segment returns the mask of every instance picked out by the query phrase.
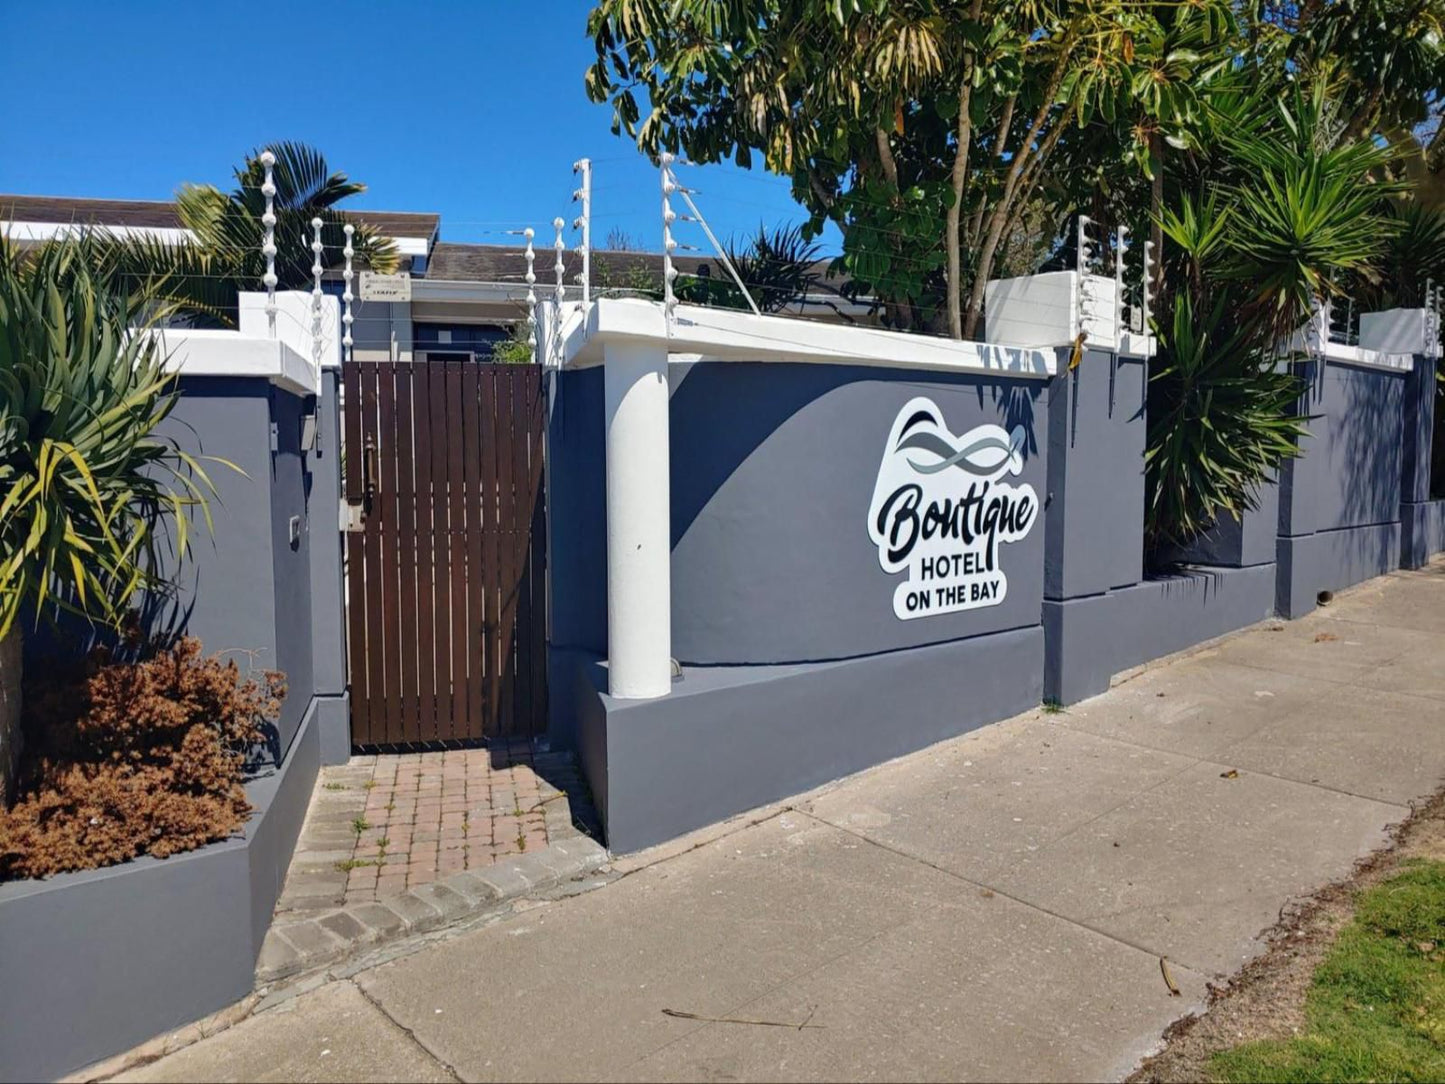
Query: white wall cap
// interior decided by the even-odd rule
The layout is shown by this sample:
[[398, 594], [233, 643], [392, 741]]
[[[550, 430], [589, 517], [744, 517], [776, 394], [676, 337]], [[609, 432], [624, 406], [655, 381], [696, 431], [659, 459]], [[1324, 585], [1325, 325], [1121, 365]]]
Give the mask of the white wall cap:
[[[312, 353], [312, 312], [313, 296], [310, 290], [277, 291], [276, 338], [309, 359]], [[323, 368], [338, 368], [342, 360], [339, 299], [330, 293], [321, 297], [322, 360]], [[267, 294], [245, 291], [238, 294], [238, 330], [241, 335], [259, 338], [270, 338], [266, 308]]]
[[568, 367], [585, 367], [602, 363], [604, 342], [630, 340], [665, 344], [671, 355], [696, 355], [716, 361], [787, 362], [866, 365], [897, 369], [970, 372], [1046, 380], [1056, 372], [1056, 358], [1052, 351], [962, 341], [867, 328], [685, 305], [676, 307], [670, 329], [661, 303], [624, 298], [595, 300], [584, 314], [574, 311], [563, 318], [564, 360]]
[[300, 395], [315, 394], [319, 386], [310, 358], [299, 353], [283, 340], [250, 336], [227, 330], [166, 329], [147, 332], [160, 339], [168, 370], [187, 376], [234, 377], [263, 378], [284, 389]]

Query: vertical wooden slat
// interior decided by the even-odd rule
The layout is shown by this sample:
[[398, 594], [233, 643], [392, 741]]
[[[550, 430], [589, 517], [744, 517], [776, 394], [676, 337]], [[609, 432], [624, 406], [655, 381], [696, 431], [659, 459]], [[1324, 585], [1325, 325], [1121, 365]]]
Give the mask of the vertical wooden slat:
[[391, 361], [376, 366], [378, 383], [378, 518], [379, 574], [382, 586], [382, 625], [384, 636], [382, 667], [384, 690], [383, 739], [390, 744], [401, 738], [400, 666], [401, 662], [399, 611], [398, 605], [399, 577], [397, 517], [397, 432], [395, 402], [395, 366]]
[[485, 700], [484, 733], [491, 737], [501, 733], [499, 646], [500, 624], [500, 578], [498, 573], [500, 529], [498, 475], [497, 366], [488, 365], [480, 373], [482, 443], [481, 478], [484, 526], [482, 563], [479, 573], [484, 599], [482, 664], [486, 691]]
[[517, 615], [514, 641], [516, 695], [514, 704], [513, 735], [530, 734], [532, 691], [532, 636], [533, 614], [530, 595], [531, 581], [529, 563], [531, 511], [531, 469], [529, 451], [530, 407], [530, 367], [511, 366], [508, 377], [513, 385], [513, 484], [516, 495], [516, 504], [511, 525], [516, 575]]
[[[349, 648], [348, 662], [352, 710], [352, 739], [355, 744], [369, 741], [369, 707], [366, 682], [367, 647], [364, 594], [364, 535], [359, 532], [347, 532], [346, 539], [347, 578], [347, 613]], [[355, 362], [344, 365], [345, 412], [343, 431], [345, 446], [344, 488], [347, 500], [354, 503], [362, 500], [363, 442], [361, 420], [361, 369]]]
[[[388, 638], [395, 634], [383, 624], [384, 581], [381, 566], [381, 536], [383, 525], [378, 494], [373, 499], [364, 528], [365, 586], [365, 605], [367, 628], [367, 690], [368, 741], [374, 743], [386, 742], [384, 653]], [[381, 364], [372, 363], [363, 365], [361, 399], [363, 452], [369, 459], [369, 467], [379, 474], [382, 453], [378, 421], [378, 389]]]
[[465, 541], [467, 598], [466, 637], [468, 737], [481, 738], [485, 733], [482, 661], [484, 649], [483, 623], [484, 616], [481, 574], [484, 520], [484, 510], [480, 487], [482, 443], [486, 436], [481, 426], [479, 365], [470, 364], [463, 367], [463, 422], [466, 436], [464, 454], [466, 513], [466, 537]]
[[531, 582], [530, 603], [533, 609], [533, 622], [531, 735], [546, 733], [548, 721], [547, 648], [547, 573], [545, 477], [545, 453], [546, 391], [545, 376], [539, 371], [527, 371], [533, 398], [528, 428], [531, 453], [533, 500], [531, 525], [531, 554], [529, 569]]
[[416, 537], [418, 501], [415, 474], [414, 365], [410, 360], [396, 363], [396, 452], [397, 474], [396, 498], [398, 509], [393, 531], [396, 538], [399, 572], [399, 614], [398, 639], [401, 651], [400, 682], [401, 713], [400, 722], [401, 739], [421, 732], [418, 711], [418, 590]]
[[434, 582], [435, 574], [435, 548], [432, 513], [432, 444], [438, 438], [432, 423], [430, 387], [431, 364], [426, 362], [413, 362], [413, 401], [415, 433], [417, 588], [416, 593], [418, 635], [418, 713], [415, 731], [408, 734], [408, 740], [421, 741], [425, 735], [434, 733], [436, 724], [435, 616]]
[[498, 646], [500, 690], [499, 733], [510, 736], [514, 731], [515, 707], [515, 634], [518, 594], [518, 573], [515, 536], [516, 502], [514, 485], [513, 398], [513, 384], [509, 367], [501, 367], [498, 372], [496, 413], [498, 460], [498, 514], [499, 518], [497, 574], [499, 585], [499, 607]]
[[451, 661], [450, 582], [451, 538], [448, 523], [447, 489], [449, 432], [446, 399], [445, 363], [432, 362], [428, 364], [431, 435], [431, 510], [433, 558], [435, 705], [434, 719], [424, 739], [434, 741], [450, 734], [451, 725]]
[[462, 390], [462, 361], [448, 361], [446, 365], [446, 393], [448, 412], [448, 459], [450, 611], [452, 692], [448, 736], [457, 739], [471, 737], [468, 713], [467, 605], [466, 590], [467, 533], [464, 458], [466, 451], [466, 431]]

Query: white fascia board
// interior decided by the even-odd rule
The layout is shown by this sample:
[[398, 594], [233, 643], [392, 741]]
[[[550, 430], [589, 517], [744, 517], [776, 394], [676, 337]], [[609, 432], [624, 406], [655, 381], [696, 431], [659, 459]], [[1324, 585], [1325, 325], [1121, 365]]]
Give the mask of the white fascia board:
[[21, 222], [0, 220], [0, 232], [13, 241], [38, 243], [89, 233], [102, 233], [118, 239], [144, 239], [157, 241], [163, 244], [188, 244], [195, 240], [194, 232], [184, 228], [138, 227], [75, 223]]
[[[526, 303], [528, 286], [521, 282], [491, 282], [421, 278], [412, 278], [412, 300], [438, 302], [509, 302]], [[555, 284], [539, 281], [533, 286], [539, 307], [550, 302], [555, 295]], [[580, 300], [580, 286], [564, 286], [565, 300]]]
[[969, 372], [1046, 380], [1056, 372], [1056, 358], [1052, 351], [953, 340], [881, 330], [700, 307], [678, 305], [669, 329], [661, 303], [632, 299], [599, 299], [591, 304], [584, 318], [573, 312], [564, 321], [565, 366], [586, 367], [602, 363], [605, 342], [646, 342], [665, 345], [670, 355], [696, 355], [709, 360], [728, 361], [854, 364], [898, 369]]
[[299, 395], [315, 395], [318, 388], [316, 372], [311, 362], [281, 340], [246, 336], [234, 331], [220, 330], [167, 329], [149, 333], [160, 339], [168, 370], [184, 376], [239, 377], [263, 378], [275, 385]]
[[396, 247], [398, 253], [403, 256], [416, 257], [428, 255], [430, 248], [428, 238], [406, 237], [393, 237], [389, 239]]

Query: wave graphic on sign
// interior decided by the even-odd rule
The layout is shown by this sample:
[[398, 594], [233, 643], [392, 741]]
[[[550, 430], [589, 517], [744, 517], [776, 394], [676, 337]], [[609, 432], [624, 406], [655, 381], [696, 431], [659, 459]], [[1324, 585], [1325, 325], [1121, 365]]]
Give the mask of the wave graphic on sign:
[[1005, 472], [1018, 475], [1022, 469], [1026, 432], [1022, 426], [1017, 426], [1004, 438], [1002, 429], [996, 426], [980, 427], [990, 431], [977, 437], [978, 429], [966, 435], [965, 442], [956, 446], [937, 431], [907, 431], [916, 422], [926, 422], [936, 426], [940, 421], [921, 411], [906, 426], [896, 447], [899, 452], [913, 450], [926, 451], [938, 457], [938, 462], [928, 463], [909, 457], [906, 462], [921, 474], [933, 474], [954, 467], [979, 477], [990, 477]]

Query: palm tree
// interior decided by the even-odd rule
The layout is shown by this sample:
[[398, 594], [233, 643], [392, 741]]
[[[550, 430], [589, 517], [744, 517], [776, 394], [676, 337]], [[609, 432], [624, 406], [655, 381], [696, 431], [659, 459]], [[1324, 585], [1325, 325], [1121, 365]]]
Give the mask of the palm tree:
[[[263, 254], [264, 168], [258, 148], [234, 171], [237, 187], [228, 193], [210, 185], [185, 184], [177, 194], [176, 203], [180, 224], [194, 235], [192, 243], [172, 244], [149, 238], [125, 238], [103, 234], [96, 239], [103, 272], [125, 288], [138, 290], [173, 307], [176, 313], [204, 323], [235, 324], [238, 291], [260, 288], [266, 267]], [[366, 186], [330, 169], [321, 152], [302, 143], [281, 142], [268, 147], [274, 155], [276, 272], [280, 289], [310, 288], [312, 277], [312, 218], [322, 219], [323, 264], [326, 254], [339, 254], [345, 243], [343, 228], [349, 217], [336, 208], [343, 201], [366, 190]], [[399, 260], [394, 245], [370, 227], [353, 219], [356, 229], [353, 242], [357, 262], [381, 272], [395, 271]]]

